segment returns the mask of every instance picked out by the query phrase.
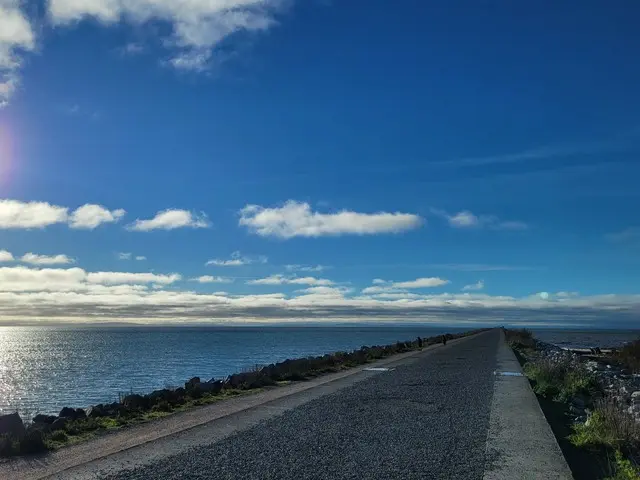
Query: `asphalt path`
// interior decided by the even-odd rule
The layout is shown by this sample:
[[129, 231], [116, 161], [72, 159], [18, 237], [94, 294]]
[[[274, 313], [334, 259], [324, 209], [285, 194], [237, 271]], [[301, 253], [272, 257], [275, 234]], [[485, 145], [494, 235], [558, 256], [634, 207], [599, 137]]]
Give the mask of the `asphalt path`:
[[200, 445], [177, 454], [161, 457], [145, 465], [97, 476], [103, 480], [164, 479], [382, 479], [482, 479], [485, 467], [485, 454], [500, 331], [494, 330], [432, 350], [377, 374], [300, 404], [217, 439], [200, 438]]

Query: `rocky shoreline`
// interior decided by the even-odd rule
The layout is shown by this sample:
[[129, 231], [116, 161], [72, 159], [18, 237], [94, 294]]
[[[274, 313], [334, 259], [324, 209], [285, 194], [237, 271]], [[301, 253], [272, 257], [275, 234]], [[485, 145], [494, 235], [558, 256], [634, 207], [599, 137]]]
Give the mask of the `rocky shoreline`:
[[556, 363], [567, 363], [583, 367], [596, 378], [601, 390], [589, 396], [582, 394], [577, 395], [570, 399], [569, 410], [573, 416], [574, 423], [583, 423], [587, 421], [589, 415], [593, 410], [594, 403], [604, 397], [610, 397], [620, 410], [632, 416], [636, 422], [640, 423], [640, 374], [634, 373], [616, 363], [605, 353], [577, 353], [571, 350], [561, 348], [552, 344], [536, 340], [536, 350], [541, 357]]

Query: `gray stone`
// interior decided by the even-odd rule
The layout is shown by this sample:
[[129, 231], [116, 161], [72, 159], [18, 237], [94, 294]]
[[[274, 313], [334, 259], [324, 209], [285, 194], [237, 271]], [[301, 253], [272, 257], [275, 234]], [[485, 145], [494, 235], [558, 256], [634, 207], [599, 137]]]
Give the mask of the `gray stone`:
[[52, 424], [57, 418], [56, 416], [39, 414], [33, 418], [33, 423], [36, 424]]
[[18, 412], [6, 415], [0, 415], [0, 435], [8, 435], [15, 438], [19, 439], [23, 438], [26, 433], [26, 429], [22, 420], [18, 413]]
[[61, 417], [57, 419], [56, 419], [50, 427], [51, 431], [55, 431], [64, 429], [69, 420], [69, 417]]
[[217, 394], [222, 390], [224, 384], [221, 380], [216, 381], [212, 381], [201, 383], [197, 387], [203, 392]]

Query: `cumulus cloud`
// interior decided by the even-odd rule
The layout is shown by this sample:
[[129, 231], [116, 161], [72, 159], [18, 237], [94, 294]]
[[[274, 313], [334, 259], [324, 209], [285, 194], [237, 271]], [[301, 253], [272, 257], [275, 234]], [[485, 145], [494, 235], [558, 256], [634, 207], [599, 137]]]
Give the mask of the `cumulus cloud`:
[[450, 214], [445, 211], [437, 209], [431, 209], [432, 213], [446, 219], [449, 225], [454, 228], [488, 228], [498, 230], [524, 230], [529, 227], [526, 223], [519, 221], [503, 221], [494, 215], [475, 215], [470, 211], [464, 210], [454, 214]]
[[312, 211], [309, 203], [302, 203], [290, 200], [280, 207], [267, 208], [257, 205], [247, 205], [240, 212], [239, 224], [246, 227], [252, 232], [262, 236], [271, 236], [286, 239], [294, 237], [310, 237], [350, 235], [368, 235], [388, 233], [398, 233], [417, 228], [423, 223], [423, 219], [417, 215], [405, 213], [389, 213], [385, 212], [371, 213], [360, 213], [347, 210], [343, 210], [336, 213], [321, 213]]
[[0, 203], [0, 229], [19, 229], [42, 228], [56, 224], [68, 223], [71, 228], [80, 229], [93, 229], [102, 224], [116, 222], [125, 214], [125, 210], [119, 209], [111, 211], [100, 205], [86, 204], [78, 208], [70, 214], [69, 208], [48, 203], [36, 201], [26, 202], [18, 200], [2, 199]]
[[179, 228], [207, 228], [211, 226], [206, 215], [202, 213], [199, 214], [185, 210], [175, 209], [168, 209], [157, 213], [153, 218], [145, 220], [138, 219], [132, 224], [128, 226], [128, 230], [145, 232], [155, 230], [171, 230]]
[[483, 280], [479, 280], [479, 281], [473, 284], [466, 285], [461, 289], [464, 291], [476, 291], [483, 290], [485, 285]]
[[68, 208], [52, 205], [46, 202], [25, 202], [17, 200], [4, 199], [0, 201], [0, 229], [19, 229], [42, 228], [59, 223], [65, 223], [68, 218]]
[[194, 70], [202, 70], [206, 68], [216, 46], [222, 41], [239, 32], [258, 32], [266, 30], [275, 24], [274, 15], [287, 4], [281, 0], [191, 0], [180, 2], [172, 0], [139, 0], [117, 1], [93, 0], [49, 0], [49, 14], [53, 22], [58, 25], [69, 25], [87, 18], [95, 19], [105, 25], [113, 25], [123, 22], [139, 25], [151, 24], [158, 21], [169, 24], [171, 29], [170, 37], [162, 39], [164, 44], [172, 51], [168, 63], [176, 68]]
[[195, 281], [201, 283], [233, 283], [234, 279], [226, 277], [216, 276], [204, 275], [206, 276], [195, 277], [197, 278], [192, 278], [191, 281]]
[[17, 88], [19, 83], [19, 70], [22, 64], [21, 53], [35, 50], [36, 36], [29, 20], [21, 8], [22, 2], [18, 0], [0, 0], [0, 108], [6, 105], [10, 98]]
[[21, 262], [28, 263], [34, 265], [63, 265], [70, 264], [75, 262], [75, 260], [63, 254], [52, 255], [50, 256], [46, 255], [42, 255], [36, 254], [30, 252], [23, 255], [20, 259]]
[[229, 259], [212, 259], [206, 262], [205, 266], [218, 266], [229, 267], [240, 266], [258, 263], [263, 264], [267, 263], [268, 259], [266, 256], [244, 256], [238, 251], [234, 251], [231, 255]]
[[90, 204], [85, 204], [77, 209], [70, 215], [69, 224], [71, 228], [80, 229], [94, 229], [104, 223], [111, 223], [119, 221], [126, 213], [124, 209], [118, 209], [111, 211], [100, 205]]
[[6, 250], [0, 250], [0, 263], [13, 262], [15, 259], [12, 253]]
[[326, 286], [334, 285], [331, 280], [312, 277], [288, 277], [280, 274], [276, 274], [265, 278], [257, 279], [245, 282], [250, 285], [303, 285]]

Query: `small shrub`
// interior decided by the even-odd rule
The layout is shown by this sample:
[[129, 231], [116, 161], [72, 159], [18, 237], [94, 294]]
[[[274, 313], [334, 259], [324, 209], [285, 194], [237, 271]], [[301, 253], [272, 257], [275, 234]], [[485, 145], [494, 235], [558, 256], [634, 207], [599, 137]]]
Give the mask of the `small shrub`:
[[611, 469], [615, 472], [613, 476], [604, 480], [640, 480], [640, 468], [632, 463], [629, 459], [625, 459], [620, 451], [616, 449], [615, 456], [615, 461]]
[[528, 329], [504, 329], [505, 337], [507, 341], [512, 348], [535, 348], [535, 341], [533, 337], [533, 332]]
[[635, 421], [632, 416], [621, 410], [617, 404], [610, 398], [606, 398], [597, 402], [595, 409], [585, 424], [574, 425], [574, 433], [568, 438], [577, 447], [598, 447], [602, 446], [617, 449], [635, 449], [640, 443], [640, 427]]
[[51, 441], [56, 442], [62, 443], [67, 441], [68, 437], [67, 433], [63, 430], [60, 430], [53, 432], [49, 437]]
[[631, 370], [636, 373], [640, 373], [640, 339], [639, 339], [626, 345], [619, 350], [615, 356], [618, 361]]
[[157, 412], [170, 412], [172, 409], [171, 405], [166, 401], [161, 401], [153, 406], [150, 411]]
[[44, 452], [48, 450], [44, 440], [44, 434], [39, 430], [30, 430], [22, 439], [17, 442], [18, 447], [17, 449], [20, 454], [31, 454]]
[[0, 438], [0, 457], [10, 457], [13, 453], [13, 440], [7, 435], [2, 435]]

